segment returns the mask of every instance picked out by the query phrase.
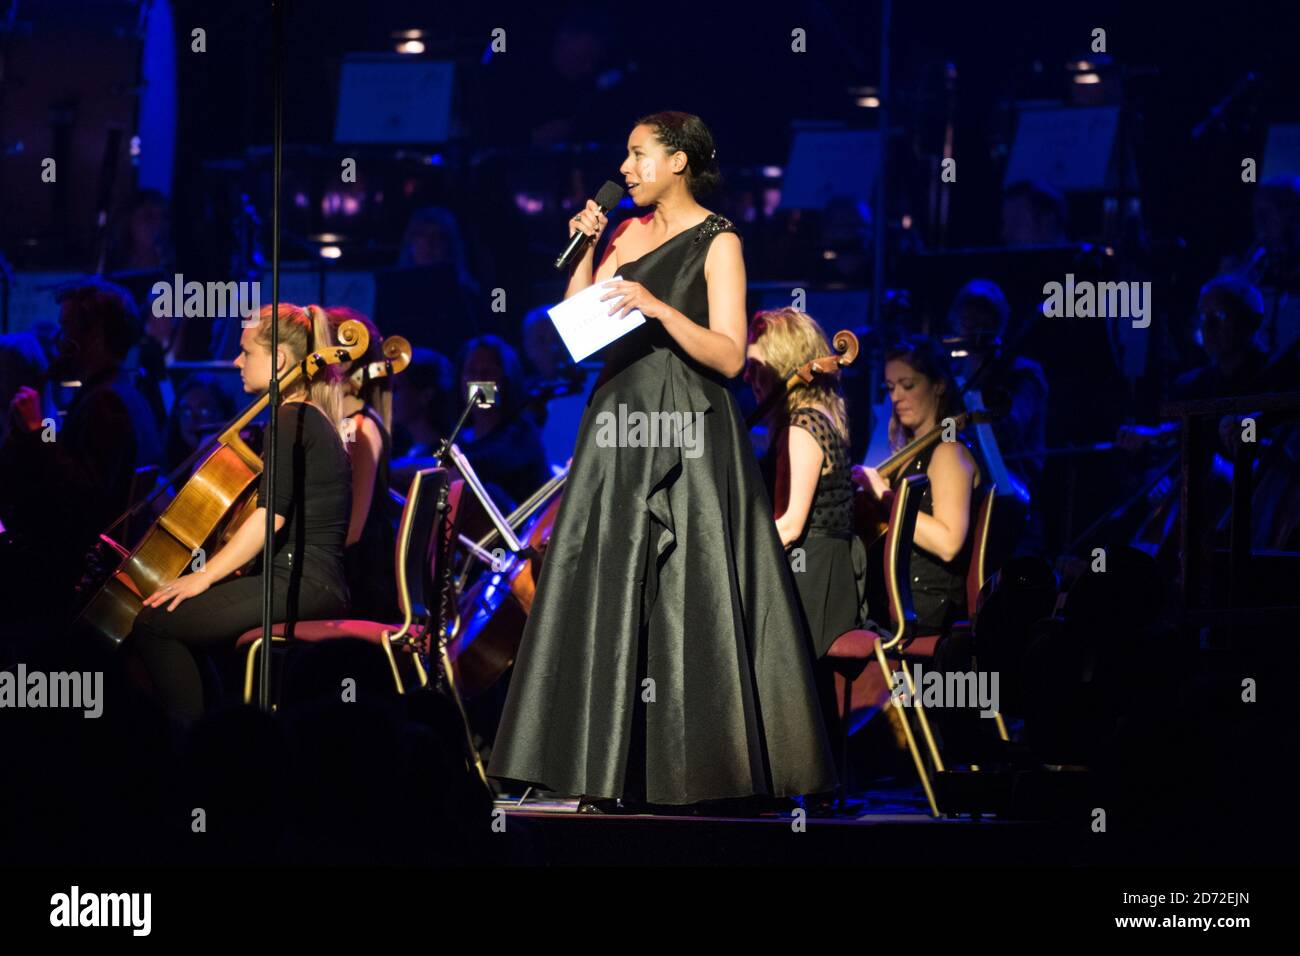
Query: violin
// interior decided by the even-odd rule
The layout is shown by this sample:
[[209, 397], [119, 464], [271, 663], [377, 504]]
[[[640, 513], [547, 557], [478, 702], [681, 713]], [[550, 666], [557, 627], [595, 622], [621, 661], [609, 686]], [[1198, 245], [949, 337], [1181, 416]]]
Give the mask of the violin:
[[[161, 586], [176, 579], [208, 550], [219, 544], [252, 508], [264, 462], [244, 441], [240, 432], [269, 404], [269, 389], [224, 428], [213, 449], [130, 553], [104, 536], [100, 536], [122, 559], [118, 567], [82, 608], [77, 620], [84, 629], [115, 648], [128, 636], [142, 607], [142, 601]], [[368, 332], [360, 322], [346, 321], [339, 327], [340, 346], [309, 354], [278, 378], [281, 393], [303, 380], [311, 381], [324, 367], [357, 360], [369, 346]]]

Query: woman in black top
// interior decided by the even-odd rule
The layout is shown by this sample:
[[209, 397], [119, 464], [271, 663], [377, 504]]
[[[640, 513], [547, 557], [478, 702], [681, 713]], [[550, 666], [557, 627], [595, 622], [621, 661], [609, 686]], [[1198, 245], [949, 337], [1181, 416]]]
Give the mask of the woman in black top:
[[[278, 622], [339, 617], [347, 612], [348, 598], [342, 559], [350, 509], [351, 470], [339, 431], [340, 396], [337, 369], [329, 366], [309, 385], [301, 384], [285, 393], [277, 422], [277, 476], [273, 506], [276, 530], [274, 616]], [[201, 716], [204, 706], [202, 682], [193, 650], [218, 648], [262, 621], [262, 574], [226, 579], [262, 552], [265, 536], [267, 496], [264, 482], [258, 493], [258, 507], [222, 547], [186, 575], [162, 587], [146, 599], [128, 641], [143, 660], [156, 693], [172, 713], [190, 720]], [[273, 366], [280, 375], [311, 351], [321, 351], [333, 344], [328, 319], [321, 308], [281, 304], [279, 315], [279, 352], [273, 365], [269, 347], [271, 308], [263, 308], [259, 323], [243, 330], [238, 366], [246, 393], [259, 393], [268, 387]]]
[[378, 329], [369, 318], [345, 306], [327, 310], [336, 339], [338, 329], [345, 321], [358, 321], [367, 328], [370, 336], [368, 350], [345, 371], [342, 404], [345, 440], [352, 467], [352, 502], [343, 564], [349, 588], [353, 616], [384, 622], [399, 620], [394, 564], [395, 528], [390, 514], [391, 402], [392, 377], [370, 377], [371, 364], [383, 361], [382, 338]]
[[[848, 426], [844, 402], [835, 377], [821, 376], [792, 388], [767, 416], [771, 440], [760, 467], [772, 502], [778, 534], [788, 556], [802, 614], [816, 657], [814, 674], [824, 722], [833, 740], [841, 734], [833, 664], [825, 655], [838, 636], [861, 626], [865, 613], [866, 550], [860, 538], [852, 530], [853, 492], [848, 451]], [[791, 307], [758, 313], [750, 329], [745, 377], [760, 404], [804, 363], [832, 353], [823, 331], [811, 317]]]
[[[805, 619], [817, 658], [823, 656], [837, 637], [861, 625], [865, 580], [866, 550], [852, 530], [853, 491], [848, 454], [848, 429], [844, 402], [834, 378], [821, 377], [790, 390], [767, 417], [772, 437], [768, 451], [760, 465], [772, 500], [778, 533], [787, 551]], [[793, 308], [757, 313], [750, 330], [745, 377], [760, 403], [802, 364], [833, 353], [822, 330], [811, 317]]]
[[[921, 495], [911, 555], [911, 590], [921, 632], [939, 632], [966, 614], [965, 580], [971, 554], [972, 514], [981, 474], [968, 444], [958, 432], [951, 441], [941, 441], [912, 460], [901, 475], [925, 473], [930, 482]], [[962, 411], [961, 398], [945, 357], [933, 339], [916, 336], [886, 354], [885, 382], [893, 407], [889, 428], [891, 449], [895, 451]], [[887, 498], [891, 491], [873, 468], [854, 470], [854, 479], [878, 497]]]

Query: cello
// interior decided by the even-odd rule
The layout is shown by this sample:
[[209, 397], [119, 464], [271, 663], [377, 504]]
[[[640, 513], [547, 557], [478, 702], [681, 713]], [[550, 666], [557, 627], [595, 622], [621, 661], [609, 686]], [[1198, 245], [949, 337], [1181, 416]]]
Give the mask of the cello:
[[[115, 649], [131, 631], [144, 599], [177, 577], [241, 523], [254, 499], [264, 463], [239, 434], [269, 404], [269, 389], [225, 427], [213, 449], [130, 553], [107, 537], [103, 540], [122, 557], [120, 565], [94, 593], [76, 618], [80, 627]], [[369, 335], [363, 324], [350, 320], [339, 327], [340, 346], [309, 354], [279, 376], [280, 393], [304, 379], [311, 380], [325, 367], [358, 359], [369, 345]]]
[[805, 363], [791, 373], [780, 388], [767, 395], [746, 419], [746, 427], [752, 429], [769, 413], [774, 405], [790, 390], [801, 384], [810, 384], [815, 376], [821, 374], [832, 374], [853, 363], [858, 356], [861, 347], [855, 334], [847, 330], [841, 330], [833, 336], [832, 345], [837, 354], [816, 358]]
[[[892, 485], [915, 457], [944, 439], [944, 434], [951, 428], [953, 432], [961, 431], [969, 425], [984, 425], [995, 421], [997, 416], [987, 411], [960, 412], [952, 417], [950, 423], [941, 422], [929, 431], [919, 436], [891, 455], [875, 469], [885, 482]], [[858, 534], [869, 547], [884, 537], [888, 529], [889, 505], [873, 497], [855, 478], [854, 524]]]

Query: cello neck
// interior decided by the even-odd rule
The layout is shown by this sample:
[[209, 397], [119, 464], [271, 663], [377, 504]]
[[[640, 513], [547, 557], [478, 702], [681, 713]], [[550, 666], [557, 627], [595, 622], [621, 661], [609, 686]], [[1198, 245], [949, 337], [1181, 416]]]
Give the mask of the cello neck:
[[[230, 446], [234, 450], [250, 465], [256, 463], [256, 467], [260, 468], [261, 460], [242, 439], [240, 432], [266, 408], [269, 402], [269, 389], [229, 423], [217, 440], [218, 444]], [[281, 394], [288, 388], [294, 385], [302, 377], [303, 369], [302, 363], [297, 363], [281, 376], [278, 389]]]
[[[941, 441], [945, 427], [941, 422], [930, 430], [917, 437], [893, 454], [878, 466], [876, 470], [882, 479], [892, 482], [913, 459], [930, 447]], [[953, 416], [956, 430], [960, 431], [966, 426], [969, 416], [965, 413]]]

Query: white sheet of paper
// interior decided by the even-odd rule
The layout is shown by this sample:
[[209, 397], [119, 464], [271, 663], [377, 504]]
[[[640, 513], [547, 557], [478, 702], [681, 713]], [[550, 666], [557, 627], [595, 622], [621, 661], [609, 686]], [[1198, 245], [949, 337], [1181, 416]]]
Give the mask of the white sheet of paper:
[[548, 314], [574, 362], [580, 362], [612, 342], [645, 323], [645, 317], [635, 308], [622, 317], [610, 316], [608, 312], [622, 300], [612, 299], [601, 303], [601, 297], [611, 292], [605, 282], [621, 281], [621, 277], [616, 276], [609, 280], [592, 285], [548, 310]]

